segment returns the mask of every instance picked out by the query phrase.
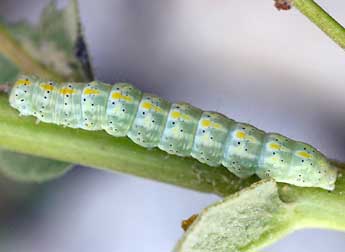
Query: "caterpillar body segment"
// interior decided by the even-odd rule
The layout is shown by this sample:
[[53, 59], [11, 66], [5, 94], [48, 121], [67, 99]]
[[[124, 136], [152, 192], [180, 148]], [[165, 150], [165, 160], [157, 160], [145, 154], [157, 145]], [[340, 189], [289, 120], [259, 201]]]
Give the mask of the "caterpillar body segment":
[[50, 81], [43, 81], [33, 76], [21, 76], [13, 86], [10, 96], [10, 105], [20, 111], [20, 115], [32, 115], [44, 122], [89, 130], [105, 130], [108, 134], [118, 137], [127, 136], [138, 145], [148, 148], [157, 147], [170, 154], [181, 156], [191, 156], [201, 162], [213, 166], [224, 166], [238, 177], [243, 178], [256, 174], [261, 178], [272, 177], [277, 181], [305, 187], [318, 187], [330, 190], [334, 189], [337, 172], [329, 163], [324, 155], [308, 144], [296, 141], [275, 133], [267, 133], [248, 124], [234, 121], [221, 114], [214, 112], [204, 112], [186, 103], [171, 103], [161, 98], [151, 94], [143, 93], [130, 84], [122, 83], [111, 85], [96, 81], [89, 83], [57, 83]]
[[144, 93], [138, 107], [136, 115], [134, 120], [127, 134], [129, 138], [137, 144], [147, 148], [151, 148], [156, 147], [159, 145], [164, 129], [170, 106], [169, 102], [161, 98], [154, 95]]
[[126, 83], [119, 83], [114, 85], [113, 85], [107, 100], [107, 105], [105, 123], [104, 121], [103, 127], [108, 134], [118, 137], [122, 137], [127, 136], [129, 130], [132, 125], [137, 113], [139, 103], [142, 97], [142, 93], [131, 85]]

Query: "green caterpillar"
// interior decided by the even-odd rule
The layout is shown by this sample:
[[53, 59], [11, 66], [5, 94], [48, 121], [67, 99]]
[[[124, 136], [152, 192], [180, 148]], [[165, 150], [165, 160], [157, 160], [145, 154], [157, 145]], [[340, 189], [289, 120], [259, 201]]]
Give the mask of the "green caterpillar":
[[157, 147], [171, 154], [182, 156], [191, 156], [196, 159], [211, 166], [224, 166], [238, 177], [243, 178], [256, 174], [261, 178], [272, 177], [277, 181], [305, 187], [318, 187], [333, 191], [337, 174], [336, 170], [330, 165], [325, 156], [308, 144], [292, 140], [279, 134], [273, 133], [266, 133], [248, 124], [236, 122], [216, 112], [204, 112], [186, 103], [171, 103], [154, 95], [143, 93], [128, 83], [119, 83], [111, 85], [96, 81], [87, 84], [79, 83], [64, 83], [58, 84], [51, 81], [45, 81], [33, 76], [21, 76], [13, 86], [10, 96], [10, 105], [19, 110], [21, 115], [32, 115], [44, 122], [89, 130], [104, 130], [111, 135], [118, 137], [127, 136], [138, 145], [148, 148]]

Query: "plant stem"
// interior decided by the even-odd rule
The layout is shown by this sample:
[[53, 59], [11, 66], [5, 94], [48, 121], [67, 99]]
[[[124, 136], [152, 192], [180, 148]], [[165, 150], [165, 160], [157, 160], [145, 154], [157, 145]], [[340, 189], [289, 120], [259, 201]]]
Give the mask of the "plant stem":
[[302, 13], [307, 17], [323, 31], [334, 41], [342, 48], [345, 49], [345, 31], [344, 27], [333, 18], [323, 9], [316, 3], [312, 0], [294, 0], [293, 5]]
[[224, 168], [220, 167], [213, 168], [202, 164], [191, 158], [182, 158], [168, 154], [157, 149], [146, 149], [135, 144], [127, 138], [116, 138], [102, 131], [88, 131], [61, 127], [51, 124], [40, 123], [36, 126], [34, 117], [19, 117], [18, 112], [11, 108], [8, 103], [8, 97], [1, 93], [0, 98], [0, 147], [10, 150], [83, 165], [102, 168], [109, 170], [123, 172], [172, 184], [205, 192], [210, 192], [225, 195], [232, 193], [249, 184], [256, 180], [255, 178], [248, 179], [244, 181], [240, 180]]
[[345, 231], [345, 178], [345, 171], [341, 169], [336, 183], [336, 189], [331, 192], [314, 188], [307, 188], [293, 187], [284, 185], [280, 185], [280, 194], [283, 199], [290, 197], [291, 205], [293, 212], [293, 217], [295, 229], [299, 228], [322, 228]]
[[[245, 180], [240, 180], [222, 167], [213, 168], [203, 164], [191, 158], [183, 158], [168, 154], [157, 149], [146, 149], [135, 144], [127, 138], [116, 138], [102, 131], [90, 131], [60, 127], [56, 125], [43, 123], [36, 125], [34, 117], [19, 117], [18, 112], [9, 106], [7, 95], [0, 94], [0, 147], [10, 150], [88, 166], [101, 168], [111, 171], [118, 171], [180, 186], [204, 192], [211, 192], [222, 196], [230, 194], [256, 181], [256, 177]], [[345, 191], [345, 174], [337, 180], [336, 190], [331, 193], [321, 189], [295, 187], [282, 184], [281, 194], [283, 199], [297, 201], [296, 197], [302, 195], [309, 199], [308, 193], [318, 195], [325, 200], [331, 195], [336, 194], [345, 202], [345, 196], [341, 196]]]

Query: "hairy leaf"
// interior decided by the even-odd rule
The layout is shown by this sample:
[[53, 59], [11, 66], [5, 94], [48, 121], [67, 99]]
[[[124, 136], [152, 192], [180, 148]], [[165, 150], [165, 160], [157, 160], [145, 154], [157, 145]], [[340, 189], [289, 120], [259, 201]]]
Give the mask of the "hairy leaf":
[[210, 206], [203, 211], [189, 228], [179, 243], [176, 248], [176, 252], [229, 252], [250, 251], [254, 244], [261, 243], [269, 237], [270, 233], [274, 231], [278, 227], [285, 226], [287, 222], [285, 204], [279, 199], [278, 190], [276, 183], [272, 181], [261, 181], [242, 191]]
[[[83, 37], [79, 17], [77, 0], [71, 0], [65, 9], [59, 10], [57, 8], [55, 2], [51, 2], [45, 9], [42, 14], [39, 25], [34, 26], [26, 22], [20, 22], [16, 24], [9, 24], [0, 19], [0, 83], [10, 83], [14, 81], [19, 73], [23, 72], [38, 75], [42, 77], [64, 80], [86, 81], [92, 79], [93, 75], [89, 61], [87, 49]], [[10, 151], [0, 150], [0, 169], [6, 176], [19, 181], [32, 182], [41, 182], [58, 177], [63, 174], [71, 168], [70, 164], [64, 162], [47, 159], [9, 152]]]
[[31, 57], [66, 80], [85, 81], [92, 79], [93, 75], [89, 59], [86, 45], [83, 36], [79, 18], [78, 4], [76, 0], [71, 0], [66, 8], [61, 10], [57, 9], [55, 2], [53, 1], [45, 8], [40, 18], [40, 22], [37, 26], [33, 26], [25, 22], [20, 22], [6, 27], [11, 34]]
[[18, 67], [14, 64], [7, 58], [4, 55], [0, 54], [0, 70], [1, 68], [0, 75], [0, 83], [4, 83], [9, 82], [9, 83], [15, 80], [16, 77], [20, 71]]
[[71, 169], [72, 165], [64, 162], [48, 159], [30, 156], [24, 154], [20, 154], [2, 150], [0, 153], [0, 169], [3, 174], [7, 177], [13, 179], [17, 181], [28, 182], [38, 182], [38, 183], [53, 179], [61, 176]]

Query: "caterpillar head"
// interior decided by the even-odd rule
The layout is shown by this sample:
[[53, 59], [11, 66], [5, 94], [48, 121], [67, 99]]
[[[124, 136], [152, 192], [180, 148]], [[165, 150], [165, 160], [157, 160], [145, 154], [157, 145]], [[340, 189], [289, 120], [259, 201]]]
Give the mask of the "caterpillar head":
[[31, 102], [32, 89], [33, 85], [36, 80], [35, 77], [26, 76], [22, 75], [16, 82], [12, 88], [10, 95], [9, 102], [10, 100], [10, 105], [14, 108], [20, 110], [22, 115], [30, 115], [32, 111], [32, 100]]

